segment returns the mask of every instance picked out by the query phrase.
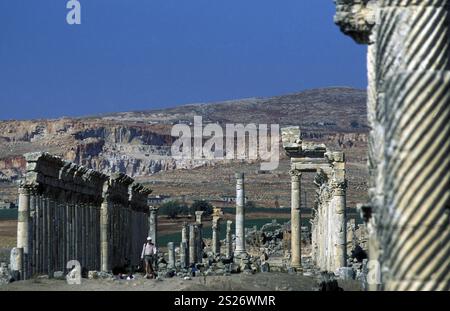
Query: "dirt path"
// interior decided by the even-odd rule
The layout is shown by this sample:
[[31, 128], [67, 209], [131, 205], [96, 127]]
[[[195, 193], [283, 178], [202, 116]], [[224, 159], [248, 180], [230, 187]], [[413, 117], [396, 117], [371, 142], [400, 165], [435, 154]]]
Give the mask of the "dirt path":
[[[292, 275], [284, 273], [259, 273], [254, 275], [236, 274], [229, 276], [216, 276], [192, 278], [192, 280], [186, 280], [175, 277], [170, 279], [154, 280], [143, 279], [140, 275], [133, 281], [119, 280], [91, 280], [83, 279], [82, 285], [69, 285], [63, 280], [56, 280], [40, 279], [17, 282], [6, 285], [0, 286], [0, 291], [99, 291], [310, 291], [314, 290], [317, 283], [315, 278], [298, 275]], [[357, 282], [347, 283], [339, 284], [346, 290], [359, 290]]]

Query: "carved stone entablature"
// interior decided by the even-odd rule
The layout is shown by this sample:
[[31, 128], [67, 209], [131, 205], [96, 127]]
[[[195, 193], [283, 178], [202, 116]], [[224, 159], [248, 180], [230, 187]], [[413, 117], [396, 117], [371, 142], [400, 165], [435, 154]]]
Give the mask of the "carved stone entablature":
[[130, 187], [130, 197], [129, 199], [130, 203], [130, 207], [134, 210], [142, 212], [148, 213], [149, 211], [147, 203], [148, 201], [148, 197], [152, 192], [152, 190], [138, 183], [133, 183]]
[[335, 0], [336, 8], [336, 13], [333, 21], [338, 25], [343, 33], [353, 38], [358, 44], [368, 44], [372, 43], [370, 39], [372, 32], [372, 30], [376, 22], [376, 8], [378, 5], [378, 0]]
[[288, 156], [292, 158], [323, 158], [326, 151], [326, 147], [324, 144], [320, 144], [302, 141], [301, 136], [300, 127], [287, 127], [281, 129], [282, 134], [282, 138], [283, 148]]
[[121, 204], [124, 206], [128, 206], [130, 195], [130, 190], [129, 188], [134, 181], [131, 177], [121, 173], [114, 173], [105, 183], [103, 189], [103, 197], [108, 200], [115, 203]]
[[24, 155], [27, 162], [26, 171], [26, 177], [23, 184], [36, 186], [38, 192], [56, 200], [63, 199], [64, 194], [80, 194], [80, 200], [92, 202], [101, 202], [101, 191], [104, 181], [108, 179], [106, 175], [66, 161], [59, 157], [51, 155], [47, 153], [37, 152], [32, 153], [28, 153]]

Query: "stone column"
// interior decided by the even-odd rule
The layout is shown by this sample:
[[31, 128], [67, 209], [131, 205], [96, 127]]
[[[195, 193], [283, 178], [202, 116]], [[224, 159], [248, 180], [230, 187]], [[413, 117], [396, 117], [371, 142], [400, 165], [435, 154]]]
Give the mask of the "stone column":
[[425, 0], [417, 1], [385, 0], [380, 2], [380, 23], [377, 36], [377, 77], [381, 82], [378, 91], [383, 94], [380, 103], [384, 108], [384, 142], [385, 158], [383, 163], [384, 173], [384, 203], [381, 211], [375, 211], [380, 222], [377, 232], [381, 235], [382, 252], [381, 256], [384, 290], [450, 290], [450, 234], [449, 226], [450, 182], [450, 82], [450, 0]]
[[204, 211], [195, 211], [196, 221], [197, 224], [202, 224], [202, 217], [204, 213]]
[[111, 268], [110, 251], [111, 251], [109, 246], [111, 241], [110, 242], [109, 232], [111, 217], [110, 212], [111, 214], [111, 203], [109, 199], [109, 194], [105, 196], [104, 200], [102, 203], [100, 213], [100, 243], [101, 251], [100, 249], [101, 255], [101, 270], [105, 272], [111, 271], [112, 267]]
[[[371, 225], [379, 238], [372, 242], [383, 272], [382, 283], [386, 290], [450, 290], [450, 248], [442, 245], [449, 245], [450, 239], [449, 223], [450, 179], [449, 161], [450, 145], [450, 60], [450, 1], [446, 0], [381, 0], [376, 2], [378, 17], [376, 29], [376, 74], [377, 110], [380, 114], [380, 136], [373, 135], [374, 146], [382, 145], [384, 152], [377, 171], [375, 196], [371, 196], [373, 213]], [[377, 198], [381, 186], [383, 195]], [[379, 241], [381, 249], [376, 249]]]
[[181, 236], [180, 251], [180, 256], [181, 266], [182, 268], [186, 268], [189, 264], [189, 255], [188, 257], [189, 251], [189, 226], [185, 221], [182, 226]]
[[196, 263], [197, 261], [197, 254], [196, 239], [197, 241], [196, 232], [197, 234], [196, 225], [194, 224], [189, 224], [189, 264], [191, 265]]
[[317, 227], [315, 223], [316, 217], [315, 215], [310, 221], [311, 231], [311, 257], [313, 265], [317, 266], [317, 252], [316, 248], [317, 238]]
[[226, 257], [229, 258], [233, 257], [233, 248], [232, 229], [232, 221], [230, 220], [227, 221], [226, 236]]
[[19, 189], [19, 199], [18, 214], [17, 237], [17, 248], [22, 249], [21, 253], [23, 252], [22, 260], [21, 265], [17, 265], [19, 269], [21, 279], [28, 279], [28, 259], [30, 242], [29, 231], [30, 205], [31, 188], [27, 186], [21, 186]]
[[185, 221], [182, 226], [181, 237], [181, 241], [186, 243], [187, 245], [189, 242], [189, 226]]
[[290, 171], [291, 179], [291, 267], [297, 269], [301, 269], [302, 265], [301, 264], [301, 197], [301, 172], [294, 169]]
[[175, 268], [175, 247], [173, 242], [169, 242], [167, 246], [168, 250], [168, 268], [173, 269]]
[[204, 211], [197, 211], [195, 212], [196, 218], [196, 224], [197, 224], [196, 228], [197, 232], [196, 235], [197, 255], [197, 261], [201, 262], [203, 257], [203, 230], [202, 217], [204, 213]]
[[236, 248], [234, 253], [237, 257], [246, 255], [245, 240], [245, 201], [244, 178], [244, 173], [235, 173], [236, 181], [236, 224], [235, 222], [236, 230]]
[[157, 216], [158, 208], [156, 207], [151, 206], [149, 209], [149, 219], [148, 221], [149, 225], [149, 229], [148, 236], [151, 237], [154, 244], [157, 245]]
[[213, 216], [212, 229], [212, 250], [215, 255], [220, 255], [220, 236], [219, 238], [220, 230], [220, 217], [215, 216], [214, 218]]
[[182, 269], [184, 269], [188, 267], [188, 257], [187, 255], [188, 251], [188, 247], [186, 242], [182, 241], [180, 244], [180, 265]]
[[332, 212], [332, 217], [334, 218], [332, 232], [334, 239], [334, 253], [333, 264], [332, 266], [335, 272], [339, 268], [347, 266], [346, 262], [347, 258], [346, 250], [347, 238], [346, 206], [346, 182], [341, 182], [343, 183], [333, 184], [333, 205], [334, 209]]

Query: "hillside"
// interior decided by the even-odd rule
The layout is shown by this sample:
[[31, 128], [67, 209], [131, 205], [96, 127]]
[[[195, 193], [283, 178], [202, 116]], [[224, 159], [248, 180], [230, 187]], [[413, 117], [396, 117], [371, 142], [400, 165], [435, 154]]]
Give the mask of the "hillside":
[[[107, 173], [122, 172], [135, 177], [142, 181], [151, 183], [156, 193], [174, 196], [185, 195], [189, 197], [217, 197], [226, 192], [232, 192], [233, 187], [232, 183], [227, 182], [239, 163], [213, 163], [206, 161], [197, 161], [175, 160], [170, 157], [170, 146], [175, 139], [169, 135], [172, 125], [179, 123], [191, 124], [194, 116], [203, 116], [203, 123], [254, 123], [261, 124], [300, 125], [305, 139], [322, 141], [332, 148], [346, 151], [349, 164], [349, 180], [355, 182], [355, 189], [365, 189], [365, 155], [367, 135], [365, 91], [348, 88], [326, 88], [267, 98], [252, 98], [214, 103], [193, 104], [158, 110], [119, 113], [82, 118], [64, 118], [52, 120], [0, 121], [0, 192], [1, 200], [14, 200], [16, 184], [23, 175], [25, 163], [23, 157], [24, 153], [34, 151], [46, 151], [63, 157], [69, 160]], [[288, 159], [283, 158], [279, 169], [271, 174], [252, 176], [257, 170], [257, 164], [243, 166], [242, 170], [248, 170], [249, 180], [255, 179], [255, 189], [261, 190], [262, 185], [271, 190], [262, 192], [253, 199], [263, 205], [272, 205], [274, 196], [280, 197], [280, 204], [287, 204], [288, 199], [285, 181], [288, 181], [287, 170]], [[356, 202], [364, 199], [365, 191], [349, 195]], [[213, 180], [218, 181], [209, 187], [197, 187], [206, 183], [210, 185]], [[272, 178], [274, 173], [278, 179]]]

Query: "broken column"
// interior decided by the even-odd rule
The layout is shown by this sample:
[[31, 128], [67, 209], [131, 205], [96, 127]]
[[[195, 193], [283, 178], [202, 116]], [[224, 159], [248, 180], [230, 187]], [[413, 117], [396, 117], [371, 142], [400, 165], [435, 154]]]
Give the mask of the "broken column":
[[157, 230], [158, 232], [157, 225], [157, 216], [158, 208], [153, 206], [150, 206], [149, 211], [149, 217], [148, 221], [149, 225], [149, 229], [148, 236], [151, 237], [154, 244], [157, 245]]
[[301, 202], [300, 198], [301, 186], [301, 171], [293, 169], [290, 171], [291, 179], [291, 267], [297, 269], [301, 269]]
[[191, 265], [197, 263], [197, 257], [198, 253], [197, 248], [197, 236], [196, 238], [197, 230], [197, 225], [195, 224], [189, 224], [189, 264]]
[[204, 211], [197, 211], [195, 212], [196, 218], [196, 232], [197, 230], [196, 237], [197, 261], [201, 263], [203, 256], [203, 230], [202, 217], [204, 213]]
[[233, 257], [233, 248], [232, 229], [232, 221], [230, 220], [228, 220], [226, 224], [227, 225], [226, 230], [226, 254], [225, 252], [226, 258], [230, 258], [229, 259]]
[[219, 216], [215, 216], [213, 217], [212, 226], [212, 252], [216, 255], [220, 255], [220, 235], [219, 237], [220, 231], [220, 218]]
[[204, 211], [195, 211], [196, 221], [197, 224], [202, 224], [202, 217], [204, 213]]
[[235, 173], [236, 181], [236, 221], [235, 225], [236, 233], [236, 248], [233, 254], [237, 257], [244, 256], [246, 255], [245, 240], [245, 201], [244, 178], [244, 173]]
[[182, 268], [184, 268], [188, 267], [189, 263], [189, 226], [185, 221], [182, 226], [180, 249], [180, 264]]
[[175, 246], [173, 242], [169, 242], [167, 246], [168, 250], [168, 268], [173, 269], [175, 268]]

